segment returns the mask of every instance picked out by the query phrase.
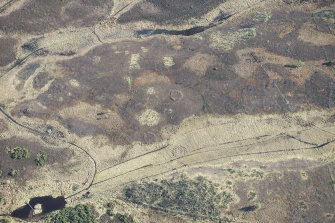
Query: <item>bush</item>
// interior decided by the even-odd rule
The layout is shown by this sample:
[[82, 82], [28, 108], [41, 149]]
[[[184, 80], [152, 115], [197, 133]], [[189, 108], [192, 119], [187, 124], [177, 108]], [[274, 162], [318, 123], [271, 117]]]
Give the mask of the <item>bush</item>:
[[11, 222], [7, 219], [0, 219], [0, 223], [9, 223]]
[[115, 216], [114, 221], [115, 219], [116, 223], [134, 223], [134, 222], [133, 218], [129, 215], [123, 215], [119, 213], [118, 212]]
[[250, 191], [248, 195], [248, 200], [254, 200], [257, 194], [253, 191]]
[[46, 152], [41, 151], [41, 152], [38, 153], [36, 158], [35, 161], [36, 165], [39, 166], [44, 166], [48, 158], [48, 156]]
[[54, 223], [97, 223], [97, 221], [95, 217], [91, 206], [85, 205], [79, 204], [78, 206], [65, 208], [61, 210], [57, 213], [52, 215], [49, 222]]
[[107, 209], [106, 214], [109, 216], [114, 216], [113, 210], [109, 209]]
[[15, 148], [9, 150], [10, 157], [13, 159], [21, 160], [29, 158], [30, 154], [28, 149], [19, 147], [15, 147]]
[[114, 208], [114, 206], [112, 202], [108, 202], [106, 205], [107, 209], [106, 214], [109, 216], [114, 216], [113, 210]]
[[10, 176], [15, 177], [19, 176], [20, 175], [20, 171], [15, 169], [12, 169], [9, 173]]
[[113, 203], [111, 202], [109, 202], [106, 204], [107, 208], [113, 209], [114, 207]]

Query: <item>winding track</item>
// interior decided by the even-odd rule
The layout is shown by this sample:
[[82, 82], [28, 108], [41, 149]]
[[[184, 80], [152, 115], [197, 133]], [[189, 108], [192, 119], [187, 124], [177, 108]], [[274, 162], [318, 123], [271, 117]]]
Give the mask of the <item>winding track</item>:
[[[75, 148], [79, 151], [83, 152], [93, 164], [93, 168], [92, 166], [93, 171], [93, 175], [89, 185], [80, 190], [75, 193], [65, 197], [65, 199], [67, 199], [81, 193], [86, 190], [90, 189], [94, 181], [95, 177], [97, 173], [97, 165], [96, 161], [90, 153], [85, 149], [79, 146], [72, 142], [65, 141], [68, 145]], [[22, 124], [16, 120], [11, 116], [0, 106], [0, 113], [3, 115], [9, 120], [16, 125], [36, 135], [46, 137], [51, 137], [49, 134], [45, 133]], [[64, 140], [58, 137], [52, 137], [52, 138], [60, 141], [60, 142], [64, 143]]]
[[[159, 158], [153, 162], [144, 162], [141, 166], [129, 170], [123, 171], [117, 175], [96, 181], [98, 175], [109, 171], [113, 172], [117, 169], [122, 168], [123, 165], [128, 165], [132, 166], [133, 163], [140, 163], [141, 159], [154, 155], [161, 156], [171, 149], [172, 145], [166, 144], [152, 151], [136, 156], [104, 169], [98, 172], [97, 169], [97, 163], [93, 156], [85, 149], [72, 142], [65, 141], [67, 144], [86, 154], [88, 158], [92, 163], [93, 175], [88, 185], [73, 194], [66, 196], [66, 200], [99, 185], [117, 178], [131, 174], [140, 175], [144, 172], [156, 172], [154, 170], [162, 167], [158, 173], [146, 175], [146, 174], [139, 178], [120, 183], [117, 188], [132, 182], [162, 175], [184, 167], [197, 165], [225, 159], [249, 156], [271, 154], [309, 150], [317, 150], [334, 143], [335, 139], [318, 144], [307, 142], [287, 134], [268, 135], [267, 134], [239, 140], [229, 141], [208, 146], [196, 148], [192, 152], [179, 157], [174, 158], [170, 157], [167, 161], [160, 162]], [[247, 152], [251, 147], [260, 146], [264, 143], [270, 142], [279, 138], [293, 140], [303, 144], [309, 145], [309, 147], [280, 149], [269, 151]], [[36, 135], [50, 137], [48, 134], [24, 125], [19, 122], [9, 115], [4, 109], [0, 107], [0, 112], [10, 121], [16, 125]], [[236, 154], [219, 156], [219, 152], [233, 149], [237, 150], [243, 148], [247, 148], [242, 152], [237, 152]], [[209, 158], [204, 160], [199, 157], [205, 157], [208, 156]], [[63, 142], [65, 142], [59, 138], [54, 138]], [[209, 155], [215, 151], [215, 155]], [[190, 157], [190, 161], [186, 160]], [[109, 186], [104, 184], [103, 186]]]

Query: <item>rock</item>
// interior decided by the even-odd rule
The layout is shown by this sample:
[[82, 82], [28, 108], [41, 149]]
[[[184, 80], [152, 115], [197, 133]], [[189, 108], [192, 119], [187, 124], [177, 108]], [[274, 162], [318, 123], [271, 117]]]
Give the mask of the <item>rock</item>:
[[34, 207], [34, 215], [41, 214], [42, 212], [42, 205], [40, 204], [36, 204]]

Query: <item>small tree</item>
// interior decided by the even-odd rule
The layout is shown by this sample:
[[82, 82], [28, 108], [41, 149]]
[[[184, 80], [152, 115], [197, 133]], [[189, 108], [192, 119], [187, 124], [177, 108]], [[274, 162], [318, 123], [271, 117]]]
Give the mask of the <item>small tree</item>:
[[20, 175], [20, 171], [15, 169], [12, 169], [9, 173], [10, 176], [15, 177], [19, 176]]
[[37, 155], [36, 159], [35, 160], [35, 164], [38, 166], [44, 166], [46, 164], [48, 157], [47, 153], [42, 151], [40, 151]]
[[30, 157], [30, 154], [28, 149], [19, 147], [15, 147], [15, 148], [9, 150], [8, 153], [9, 153], [11, 158], [14, 159], [21, 160], [26, 159]]

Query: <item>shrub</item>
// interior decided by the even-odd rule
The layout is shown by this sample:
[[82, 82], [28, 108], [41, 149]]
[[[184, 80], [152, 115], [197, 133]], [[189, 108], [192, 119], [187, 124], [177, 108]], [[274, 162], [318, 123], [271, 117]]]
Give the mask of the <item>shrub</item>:
[[254, 200], [257, 194], [253, 191], [250, 191], [248, 195], [248, 200]]
[[123, 215], [119, 213], [118, 212], [115, 216], [114, 220], [118, 223], [134, 223], [134, 222], [133, 218], [129, 215]]
[[12, 169], [9, 173], [10, 176], [15, 177], [19, 176], [20, 175], [20, 171], [15, 169]]
[[303, 201], [299, 201], [298, 204], [298, 208], [299, 210], [303, 210], [304, 211], [308, 209], [308, 205]]
[[114, 216], [114, 215], [113, 211], [114, 207], [113, 203], [109, 202], [106, 204], [107, 209], [106, 214], [109, 216]]
[[35, 164], [38, 166], [44, 166], [48, 158], [48, 156], [46, 152], [44, 152], [42, 151], [38, 153], [36, 158], [35, 160]]
[[114, 216], [113, 210], [109, 209], [107, 209], [106, 214], [109, 216]]
[[30, 154], [28, 149], [19, 147], [15, 147], [15, 148], [9, 150], [10, 157], [13, 159], [21, 160], [29, 158]]
[[107, 207], [113, 209], [114, 207], [114, 206], [112, 202], [108, 202], [106, 205]]
[[11, 222], [7, 219], [0, 219], [0, 223], [9, 223]]
[[97, 223], [97, 221], [95, 217], [91, 206], [79, 204], [78, 206], [65, 208], [59, 211], [58, 213], [51, 215], [50, 222], [53, 223]]

